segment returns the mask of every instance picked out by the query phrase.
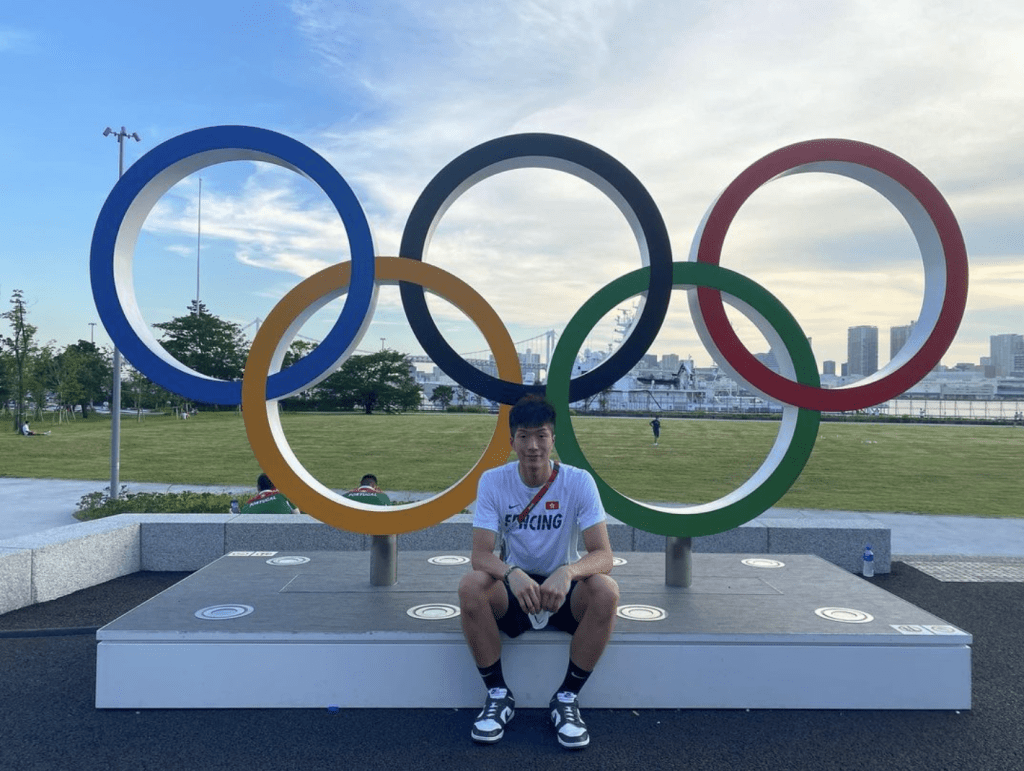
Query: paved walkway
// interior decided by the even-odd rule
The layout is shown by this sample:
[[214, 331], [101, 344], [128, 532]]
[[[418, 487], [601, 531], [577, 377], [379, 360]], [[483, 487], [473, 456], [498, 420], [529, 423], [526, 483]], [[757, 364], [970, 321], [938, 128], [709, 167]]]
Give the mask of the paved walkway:
[[[936, 516], [906, 514], [795, 509], [773, 509], [768, 513], [774, 517], [845, 519], [860, 522], [878, 522], [891, 530], [891, 551], [894, 556], [914, 555], [1024, 558], [1024, 519], [1005, 519], [948, 515]], [[73, 516], [81, 497], [91, 492], [108, 490], [109, 483], [95, 481], [8, 478], [0, 476], [0, 498], [5, 504], [0, 511], [0, 541], [77, 522]], [[146, 483], [126, 483], [129, 492], [233, 491], [244, 492], [232, 487]], [[388, 491], [393, 500], [416, 500], [429, 494], [404, 491]]]

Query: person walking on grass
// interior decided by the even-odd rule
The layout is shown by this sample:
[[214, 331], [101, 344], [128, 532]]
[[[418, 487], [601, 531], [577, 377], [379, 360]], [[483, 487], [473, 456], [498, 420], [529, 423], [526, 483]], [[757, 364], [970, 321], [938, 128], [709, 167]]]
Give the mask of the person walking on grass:
[[[550, 461], [555, 436], [555, 409], [546, 401], [533, 395], [520, 400], [510, 412], [510, 444], [518, 460], [484, 473], [479, 481], [472, 533], [472, 569], [459, 583], [462, 629], [488, 695], [470, 731], [473, 741], [489, 744], [499, 741], [515, 712], [515, 697], [503, 674], [501, 661], [502, 633], [512, 638], [532, 629], [552, 627], [571, 635], [566, 676], [549, 701], [549, 714], [560, 745], [571, 750], [586, 747], [591, 738], [579, 710], [579, 694], [606, 647], [614, 627], [619, 594], [616, 582], [610, 576], [613, 560], [603, 508], [594, 479], [585, 470]], [[581, 558], [576, 546], [581, 532], [586, 552]]]

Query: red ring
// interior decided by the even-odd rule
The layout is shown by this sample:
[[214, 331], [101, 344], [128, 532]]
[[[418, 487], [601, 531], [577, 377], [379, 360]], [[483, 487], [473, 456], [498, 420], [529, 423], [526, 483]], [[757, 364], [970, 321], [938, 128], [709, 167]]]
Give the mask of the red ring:
[[722, 193], [707, 216], [697, 249], [696, 261], [719, 265], [726, 233], [739, 209], [756, 190], [775, 177], [809, 164], [828, 161], [849, 163], [875, 170], [901, 185], [921, 204], [934, 226], [943, 250], [946, 268], [946, 284], [942, 306], [934, 327], [920, 350], [895, 372], [865, 385], [833, 389], [825, 389], [799, 384], [774, 373], [755, 358], [739, 339], [727, 317], [720, 292], [704, 287], [697, 289], [699, 307], [708, 331], [722, 355], [744, 380], [767, 395], [784, 403], [804, 408], [826, 411], [849, 411], [876, 405], [904, 392], [922, 379], [940, 360], [954, 338], [966, 305], [968, 276], [967, 255], [962, 233], [950, 207], [936, 188], [922, 173], [898, 156], [870, 144], [845, 139], [818, 139], [790, 145], [767, 155], [743, 171]]

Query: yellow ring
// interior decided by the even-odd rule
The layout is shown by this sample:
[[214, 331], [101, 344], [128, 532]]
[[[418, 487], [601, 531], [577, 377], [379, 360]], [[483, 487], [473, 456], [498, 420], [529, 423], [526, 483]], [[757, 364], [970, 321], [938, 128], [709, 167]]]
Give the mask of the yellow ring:
[[[438, 523], [461, 511], [475, 499], [479, 475], [508, 461], [509, 447], [507, 431], [509, 406], [501, 404], [494, 433], [480, 460], [460, 481], [436, 497], [403, 506], [379, 507], [344, 499], [314, 479], [295, 457], [283, 433], [276, 401], [265, 399], [271, 367], [278, 370], [284, 353], [299, 326], [294, 323], [311, 307], [328, 295], [339, 296], [348, 286], [351, 273], [350, 261], [327, 268], [301, 282], [278, 303], [259, 329], [250, 350], [242, 383], [242, 408], [247, 435], [257, 461], [281, 492], [303, 511], [335, 528], [372, 535], [397, 534], [421, 529]], [[417, 284], [453, 303], [473, 321], [483, 334], [495, 358], [500, 379], [522, 383], [521, 369], [512, 338], [494, 310], [472, 287], [438, 267], [412, 259], [377, 256], [375, 263], [376, 282], [393, 284], [402, 281]]]

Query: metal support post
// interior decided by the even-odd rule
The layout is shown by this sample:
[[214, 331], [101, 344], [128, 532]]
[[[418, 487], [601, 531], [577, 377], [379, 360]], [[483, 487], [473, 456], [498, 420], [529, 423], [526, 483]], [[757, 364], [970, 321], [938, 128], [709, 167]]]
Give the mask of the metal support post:
[[690, 587], [692, 582], [692, 537], [678, 537], [666, 536], [666, 577], [665, 581], [667, 586], [684, 587]]
[[374, 586], [391, 586], [397, 583], [397, 535], [376, 535], [371, 537], [370, 554], [370, 583]]

